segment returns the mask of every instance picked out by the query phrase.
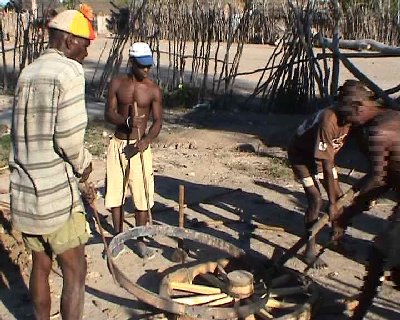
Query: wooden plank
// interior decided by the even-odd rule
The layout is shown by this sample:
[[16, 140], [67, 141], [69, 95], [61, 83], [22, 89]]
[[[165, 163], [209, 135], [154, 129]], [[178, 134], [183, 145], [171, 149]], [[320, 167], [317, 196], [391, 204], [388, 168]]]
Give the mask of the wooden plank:
[[205, 306], [213, 307], [214, 306], [218, 306], [230, 303], [235, 300], [234, 299], [234, 298], [230, 296], [227, 296], [227, 297], [217, 300], [213, 301], [209, 303], [205, 304]]
[[174, 302], [183, 304], [188, 305], [197, 305], [207, 303], [224, 298], [228, 296], [226, 293], [221, 293], [219, 294], [203, 295], [190, 297], [178, 298], [172, 299]]
[[182, 291], [190, 292], [194, 293], [205, 294], [209, 295], [212, 294], [218, 294], [222, 292], [220, 288], [215, 287], [211, 287], [203, 285], [199, 285], [186, 283], [174, 282], [170, 282], [170, 288]]

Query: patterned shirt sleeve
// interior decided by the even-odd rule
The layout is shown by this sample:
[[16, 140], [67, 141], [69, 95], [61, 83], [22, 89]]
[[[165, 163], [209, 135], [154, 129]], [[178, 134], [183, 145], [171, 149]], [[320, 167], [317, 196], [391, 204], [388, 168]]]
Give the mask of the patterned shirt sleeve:
[[72, 79], [69, 79], [69, 83], [63, 85], [58, 106], [55, 129], [55, 145], [58, 151], [67, 162], [71, 164], [76, 175], [80, 176], [91, 161], [91, 155], [88, 150], [84, 148], [84, 136], [87, 123], [87, 114], [85, 106], [85, 82], [83, 74], [81, 74]]

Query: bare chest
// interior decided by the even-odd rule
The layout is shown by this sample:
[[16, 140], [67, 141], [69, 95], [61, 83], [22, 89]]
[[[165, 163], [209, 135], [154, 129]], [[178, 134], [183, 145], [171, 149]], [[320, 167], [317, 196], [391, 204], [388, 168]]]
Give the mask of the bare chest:
[[132, 83], [126, 81], [121, 84], [116, 93], [118, 105], [121, 106], [125, 106], [132, 105], [136, 102], [139, 108], [150, 108], [152, 101], [152, 95], [151, 90], [149, 90], [148, 86], [142, 84]]

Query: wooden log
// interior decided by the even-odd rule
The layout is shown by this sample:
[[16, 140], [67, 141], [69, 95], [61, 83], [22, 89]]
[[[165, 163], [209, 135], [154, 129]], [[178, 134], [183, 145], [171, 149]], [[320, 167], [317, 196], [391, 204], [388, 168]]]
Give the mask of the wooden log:
[[347, 57], [344, 56], [340, 53], [338, 53], [340, 59], [345, 67], [358, 79], [362, 82], [378, 96], [379, 98], [383, 99], [384, 103], [389, 107], [396, 110], [400, 110], [400, 104], [393, 99], [391, 97], [372, 81], [364, 74], [352, 63], [350, 61]]
[[229, 282], [228, 288], [228, 292], [236, 297], [242, 298], [246, 298], [252, 295], [254, 291], [253, 279], [253, 275], [249, 272], [244, 270], [236, 270], [231, 272], [226, 275]]
[[195, 296], [180, 298], [176, 298], [172, 299], [174, 302], [189, 305], [197, 305], [207, 303], [224, 298], [228, 296], [226, 293], [222, 293], [218, 294], [214, 294], [206, 295]]
[[170, 285], [171, 289], [196, 293], [209, 295], [210, 294], [218, 294], [222, 292], [220, 288], [206, 286], [204, 285], [199, 285], [187, 283], [174, 282], [170, 282]]
[[[340, 39], [338, 43], [338, 48], [342, 49], [357, 50], [368, 50], [375, 51], [379, 52], [383, 54], [400, 54], [400, 47], [387, 46], [387, 45], [371, 39], [358, 39], [354, 40]], [[334, 44], [334, 40], [324, 37], [322, 39], [324, 46], [332, 50], [335, 50]], [[317, 42], [316, 45], [320, 45], [322, 44]]]
[[[398, 53], [386, 53], [366, 52], [357, 52], [343, 53], [342, 51], [341, 55], [347, 58], [379, 58], [394, 57], [398, 57], [400, 56], [400, 52]], [[331, 58], [335, 57], [333, 53], [320, 53], [316, 55], [317, 60], [318, 59]]]

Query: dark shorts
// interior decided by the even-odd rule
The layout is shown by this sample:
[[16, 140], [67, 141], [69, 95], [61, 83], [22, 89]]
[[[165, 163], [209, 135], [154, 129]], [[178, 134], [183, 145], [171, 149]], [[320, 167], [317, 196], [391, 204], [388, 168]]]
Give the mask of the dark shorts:
[[376, 237], [374, 242], [374, 246], [385, 255], [388, 269], [395, 267], [400, 267], [400, 204], [396, 204], [398, 205], [393, 209], [393, 214], [390, 219], [389, 225], [386, 230]]
[[314, 155], [309, 154], [297, 149], [293, 148], [289, 148], [288, 153], [288, 159], [296, 178], [301, 179], [317, 175], [318, 173], [322, 172], [322, 163], [319, 161], [315, 161]]

